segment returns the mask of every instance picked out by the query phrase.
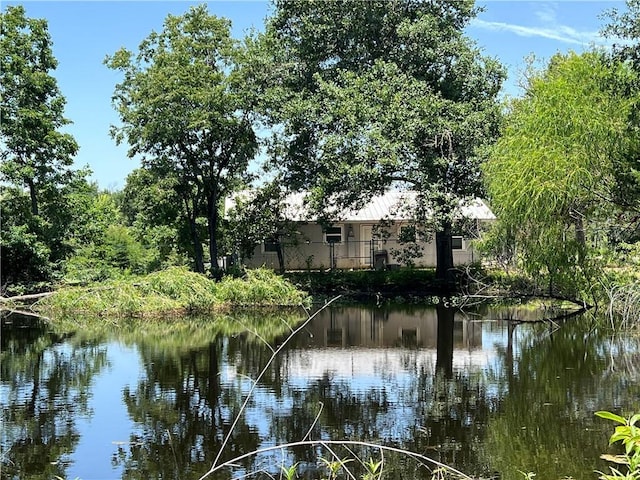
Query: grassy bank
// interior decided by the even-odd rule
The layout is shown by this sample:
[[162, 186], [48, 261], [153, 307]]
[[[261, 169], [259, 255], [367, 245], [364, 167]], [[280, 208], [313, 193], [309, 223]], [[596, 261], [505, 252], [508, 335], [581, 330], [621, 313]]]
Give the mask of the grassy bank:
[[37, 312], [49, 316], [76, 315], [80, 313], [95, 316], [121, 317], [126, 316], [154, 316], [170, 314], [182, 314], [199, 313], [239, 306], [257, 306], [261, 307], [296, 306], [309, 303], [309, 296], [281, 277], [268, 270], [259, 269], [248, 271], [244, 278], [225, 277], [222, 281], [216, 282], [203, 275], [192, 272], [179, 266], [144, 276], [115, 280], [79, 287], [64, 287], [57, 290], [54, 294], [39, 301], [31, 308]]

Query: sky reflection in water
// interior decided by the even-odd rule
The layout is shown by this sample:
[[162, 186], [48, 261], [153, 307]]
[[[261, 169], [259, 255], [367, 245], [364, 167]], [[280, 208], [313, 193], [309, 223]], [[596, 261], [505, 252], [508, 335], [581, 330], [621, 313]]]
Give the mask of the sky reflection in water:
[[[640, 405], [639, 350], [637, 339], [616, 339], [587, 328], [588, 318], [575, 318], [557, 327], [546, 324], [515, 324], [496, 319], [524, 313], [490, 311], [474, 317], [442, 308], [394, 307], [375, 308], [350, 306], [326, 309], [293, 340], [268, 369], [223, 455], [223, 460], [265, 446], [301, 440], [318, 416], [311, 438], [364, 440], [400, 446], [419, 452], [476, 476], [500, 472], [503, 479], [522, 478], [517, 470], [537, 472], [537, 478], [592, 478], [594, 470], [607, 468], [597, 457], [605, 450], [612, 426], [592, 414], [601, 408], [625, 414]], [[53, 333], [46, 325], [14, 321], [3, 324], [0, 399], [3, 408], [2, 451], [2, 478], [28, 479], [62, 477], [86, 480], [109, 478], [197, 478], [208, 470], [238, 409], [272, 351], [254, 334], [226, 336], [188, 325], [177, 333], [156, 332], [152, 326], [108, 333], [65, 335]], [[301, 469], [314, 469], [319, 457], [312, 449], [298, 448], [285, 455], [285, 466], [301, 461]], [[278, 474], [282, 453], [240, 463], [239, 472], [263, 468]], [[387, 457], [389, 473], [429, 479], [428, 472]]]

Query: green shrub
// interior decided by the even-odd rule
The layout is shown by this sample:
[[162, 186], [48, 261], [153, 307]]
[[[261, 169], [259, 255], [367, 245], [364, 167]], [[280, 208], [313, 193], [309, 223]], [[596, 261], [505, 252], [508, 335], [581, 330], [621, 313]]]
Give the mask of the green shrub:
[[254, 269], [246, 271], [246, 278], [224, 277], [216, 286], [216, 298], [219, 303], [246, 306], [258, 305], [287, 306], [305, 304], [309, 302], [309, 296], [300, 291], [291, 283], [279, 275], [268, 269]]
[[[624, 453], [620, 455], [602, 455], [605, 460], [615, 463], [619, 467], [610, 467], [611, 474], [606, 474], [600, 471], [600, 480], [614, 480], [619, 479], [636, 480], [640, 478], [640, 426], [635, 425], [640, 421], [640, 414], [636, 414], [627, 419], [607, 411], [600, 411], [595, 414], [602, 418], [610, 420], [618, 423], [609, 441], [610, 445], [618, 442], [622, 444], [624, 449]], [[622, 473], [621, 469], [627, 471]]]

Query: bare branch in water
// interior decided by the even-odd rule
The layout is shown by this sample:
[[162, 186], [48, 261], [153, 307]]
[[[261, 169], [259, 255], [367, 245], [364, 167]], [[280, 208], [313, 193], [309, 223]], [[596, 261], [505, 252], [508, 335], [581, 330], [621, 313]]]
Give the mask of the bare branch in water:
[[230, 439], [232, 434], [249, 402], [253, 393], [259, 382], [266, 373], [269, 367], [273, 362], [278, 354], [282, 351], [287, 344], [298, 332], [302, 330], [320, 313], [340, 297], [338, 296], [333, 298], [329, 301], [294, 330], [273, 353], [255, 380], [242, 405], [227, 434], [224, 438], [222, 443], [210, 470], [201, 477], [199, 478], [203, 479], [215, 471], [219, 460], [224, 450]]

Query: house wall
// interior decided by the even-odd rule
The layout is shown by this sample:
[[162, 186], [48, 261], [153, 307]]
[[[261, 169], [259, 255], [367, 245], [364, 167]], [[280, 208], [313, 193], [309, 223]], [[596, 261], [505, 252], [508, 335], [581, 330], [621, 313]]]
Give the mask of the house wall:
[[[317, 224], [299, 225], [298, 234], [294, 237], [283, 237], [282, 242], [286, 270], [325, 269], [331, 268], [344, 269], [360, 269], [379, 268], [389, 265], [401, 265], [401, 261], [393, 255], [392, 251], [402, 249], [403, 245], [398, 242], [399, 225], [390, 226], [390, 237], [386, 240], [371, 240], [371, 228], [378, 223], [371, 222], [352, 222], [333, 225], [341, 228], [341, 242], [330, 244], [325, 241], [325, 235], [321, 226]], [[242, 261], [247, 267], [254, 268], [262, 266], [277, 269], [279, 264], [276, 252], [264, 252], [264, 245], [257, 245], [252, 258]], [[430, 241], [419, 241], [418, 243], [422, 248], [422, 255], [413, 260], [416, 267], [436, 267], [436, 250], [434, 240]], [[463, 265], [478, 260], [478, 253], [472, 248], [469, 239], [464, 238], [462, 250], [453, 250], [454, 265]]]
[[[411, 310], [401, 311], [370, 310], [346, 306], [322, 310], [307, 328], [309, 334], [308, 345], [312, 347], [346, 347], [350, 346], [369, 347], [416, 346], [422, 348], [437, 348], [438, 317], [435, 309], [415, 311]], [[482, 328], [480, 324], [469, 320], [462, 315], [454, 314], [454, 348], [471, 350], [482, 348]]]

